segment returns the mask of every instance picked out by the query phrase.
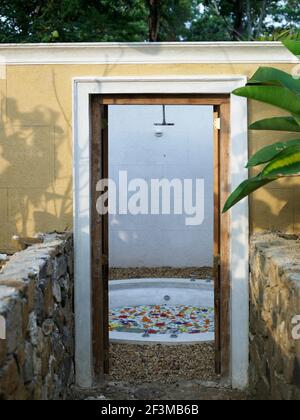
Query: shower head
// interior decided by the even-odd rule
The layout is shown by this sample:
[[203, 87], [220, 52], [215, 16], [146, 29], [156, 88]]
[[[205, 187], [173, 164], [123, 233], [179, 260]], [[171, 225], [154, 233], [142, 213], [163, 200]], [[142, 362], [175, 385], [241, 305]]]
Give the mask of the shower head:
[[156, 123], [153, 125], [159, 127], [168, 126], [175, 126], [175, 123], [167, 123], [166, 118], [166, 107], [167, 106], [163, 105], [163, 122], [161, 123]]

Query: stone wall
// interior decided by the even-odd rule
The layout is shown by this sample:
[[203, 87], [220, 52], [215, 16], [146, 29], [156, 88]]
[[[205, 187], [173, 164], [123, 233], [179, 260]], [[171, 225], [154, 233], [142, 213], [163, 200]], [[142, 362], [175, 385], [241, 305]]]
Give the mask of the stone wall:
[[74, 382], [74, 365], [73, 361], [74, 347], [73, 284], [73, 247], [71, 235], [55, 235], [45, 235], [44, 243], [32, 246], [26, 250], [14, 255], [0, 273], [0, 319], [5, 319], [6, 327], [6, 340], [0, 339], [0, 400], [48, 400], [64, 398], [67, 388]]
[[296, 330], [292, 320], [300, 313], [300, 240], [295, 236], [289, 236], [277, 234], [263, 234], [253, 237], [251, 248], [251, 258], [250, 329], [250, 383], [252, 392], [259, 398], [277, 400], [300, 400], [300, 342], [295, 335]]

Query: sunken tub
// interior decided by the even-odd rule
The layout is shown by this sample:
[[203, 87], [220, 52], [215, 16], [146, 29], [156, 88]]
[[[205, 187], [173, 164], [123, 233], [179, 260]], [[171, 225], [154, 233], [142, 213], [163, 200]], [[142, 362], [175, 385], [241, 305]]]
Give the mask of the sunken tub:
[[137, 382], [174, 382], [178, 380], [215, 380], [214, 367], [214, 289], [213, 284], [210, 280], [180, 279], [156, 279], [110, 280], [110, 354], [111, 376], [113, 380], [123, 380]]

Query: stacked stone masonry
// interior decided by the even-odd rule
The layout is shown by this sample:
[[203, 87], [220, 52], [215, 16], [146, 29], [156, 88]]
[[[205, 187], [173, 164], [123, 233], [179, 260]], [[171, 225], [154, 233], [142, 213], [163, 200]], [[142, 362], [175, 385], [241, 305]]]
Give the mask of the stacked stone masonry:
[[0, 400], [50, 400], [63, 399], [68, 389], [74, 381], [74, 321], [73, 298], [73, 249], [72, 236], [68, 234], [60, 235], [54, 234], [44, 236], [44, 242], [14, 255], [0, 273], [0, 320], [5, 321], [6, 339], [0, 339]]
[[300, 400], [300, 336], [299, 320], [300, 312], [300, 239], [295, 236], [288, 236], [279, 234], [270, 233], [255, 236], [252, 241], [251, 250], [250, 317], [250, 383], [253, 394], [262, 399], [281, 400]]

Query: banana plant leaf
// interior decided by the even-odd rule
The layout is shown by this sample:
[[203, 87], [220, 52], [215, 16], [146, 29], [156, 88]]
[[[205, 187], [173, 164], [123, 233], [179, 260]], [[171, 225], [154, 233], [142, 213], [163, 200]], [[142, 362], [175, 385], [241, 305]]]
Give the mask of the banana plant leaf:
[[300, 117], [300, 97], [286, 88], [281, 87], [277, 86], [276, 88], [272, 86], [246, 86], [235, 90], [234, 93], [238, 96], [244, 97], [273, 105], [285, 110]]
[[300, 126], [300, 115], [298, 115], [294, 114], [293, 116], [298, 125]]
[[245, 181], [241, 184], [239, 186], [229, 197], [225, 204], [223, 211], [223, 213], [225, 213], [236, 204], [244, 198], [255, 191], [271, 182], [275, 180], [277, 178], [264, 178], [262, 179], [259, 174], [259, 176], [250, 179]]
[[286, 177], [296, 175], [300, 175], [300, 144], [290, 146], [278, 154], [264, 169], [259, 176], [263, 178], [268, 177]]
[[249, 81], [248, 84], [250, 86], [254, 84], [259, 84], [285, 87], [294, 92], [300, 94], [300, 83], [299, 79], [294, 78], [292, 75], [278, 69], [269, 67], [260, 67], [254, 75]]
[[294, 139], [296, 140], [292, 140], [285, 142], [278, 142], [271, 145], [265, 147], [261, 149], [251, 157], [246, 167], [249, 168], [257, 166], [266, 163], [270, 162], [273, 159], [280, 153], [284, 150], [291, 146], [295, 145], [299, 145], [300, 147], [300, 139]]
[[230, 196], [226, 202], [223, 211], [224, 213], [244, 198], [258, 189], [272, 182], [281, 177], [287, 177], [295, 175], [300, 175], [300, 144], [290, 146], [278, 154], [264, 169], [259, 175], [243, 182]]
[[[278, 69], [272, 68], [261, 67], [254, 75], [249, 82], [246, 87], [240, 88], [233, 92], [238, 96], [255, 100], [275, 106], [289, 112], [291, 116], [263, 119], [251, 125], [250, 128], [254, 130], [265, 130], [295, 132], [300, 132], [300, 79]], [[252, 167], [263, 164], [267, 164], [259, 175], [243, 182], [230, 196], [226, 202], [223, 211], [226, 212], [232, 207], [244, 198], [258, 189], [272, 182], [281, 177], [286, 177], [300, 175], [300, 139], [283, 142], [279, 142], [263, 148], [250, 158], [247, 167]], [[300, 59], [300, 41], [286, 40], [282, 42], [290, 51]]]
[[290, 117], [273, 117], [275, 118], [270, 118], [261, 120], [254, 123], [250, 125], [250, 129], [255, 130], [262, 130], [277, 131], [296, 132], [300, 132], [300, 126], [295, 119], [296, 118]]
[[282, 42], [285, 46], [287, 48], [295, 55], [298, 56], [300, 56], [300, 42], [298, 41], [290, 40], [286, 40]]

